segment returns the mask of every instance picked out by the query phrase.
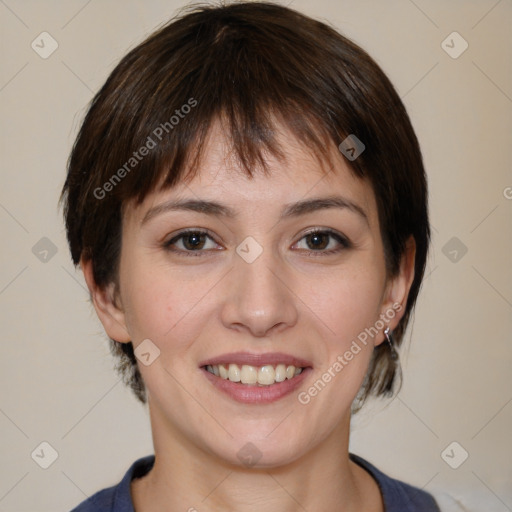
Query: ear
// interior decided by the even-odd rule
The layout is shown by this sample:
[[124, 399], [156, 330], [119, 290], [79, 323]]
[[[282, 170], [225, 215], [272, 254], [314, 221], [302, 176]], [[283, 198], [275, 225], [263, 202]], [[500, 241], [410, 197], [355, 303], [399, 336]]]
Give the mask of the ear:
[[132, 341], [126, 327], [125, 316], [122, 306], [117, 304], [115, 290], [115, 284], [112, 283], [105, 287], [98, 286], [94, 279], [91, 259], [86, 261], [82, 257], [80, 264], [86, 282], [88, 287], [95, 310], [108, 336], [115, 341], [126, 343]]
[[[388, 281], [382, 304], [381, 317], [387, 319], [386, 324], [391, 330], [395, 329], [404, 314], [411, 285], [414, 279], [414, 271], [416, 248], [416, 244], [413, 236], [410, 236], [406, 243], [405, 250], [400, 263], [399, 273], [394, 277]], [[386, 339], [384, 338], [375, 344], [378, 345]]]

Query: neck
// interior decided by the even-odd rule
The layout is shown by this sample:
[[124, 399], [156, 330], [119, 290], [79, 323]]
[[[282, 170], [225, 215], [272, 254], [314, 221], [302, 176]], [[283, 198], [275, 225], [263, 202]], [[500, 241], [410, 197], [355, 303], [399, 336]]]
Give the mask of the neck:
[[149, 512], [167, 510], [181, 510], [191, 512], [209, 512], [231, 510], [242, 512], [260, 510], [267, 512], [295, 512], [299, 510], [335, 510], [346, 512], [361, 510], [382, 510], [369, 507], [368, 491], [370, 474], [349, 460], [348, 452], [350, 416], [328, 437], [300, 458], [280, 467], [256, 468], [234, 465], [200, 449], [179, 433], [174, 431], [165, 436], [158, 436], [154, 434], [168, 432], [169, 427], [150, 406], [155, 452], [155, 465], [145, 477], [133, 481], [131, 491], [136, 512]]

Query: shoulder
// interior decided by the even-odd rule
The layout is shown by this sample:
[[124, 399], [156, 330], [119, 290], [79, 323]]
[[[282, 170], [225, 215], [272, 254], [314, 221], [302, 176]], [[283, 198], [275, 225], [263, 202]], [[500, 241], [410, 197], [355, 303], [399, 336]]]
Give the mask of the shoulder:
[[101, 512], [109, 512], [113, 510], [114, 497], [117, 486], [112, 486], [114, 487], [107, 488], [100, 491], [91, 496], [74, 508], [71, 512], [94, 512], [92, 511]]
[[440, 512], [439, 507], [434, 498], [431, 494], [419, 488], [388, 476], [364, 459], [350, 452], [349, 456], [351, 460], [368, 471], [377, 482], [383, 497], [386, 512], [401, 512], [406, 509], [409, 512]]
[[71, 512], [134, 512], [130, 491], [130, 484], [133, 479], [144, 476], [153, 466], [155, 458], [153, 454], [136, 460], [125, 474], [123, 478], [118, 484], [100, 491], [91, 496], [74, 508]]

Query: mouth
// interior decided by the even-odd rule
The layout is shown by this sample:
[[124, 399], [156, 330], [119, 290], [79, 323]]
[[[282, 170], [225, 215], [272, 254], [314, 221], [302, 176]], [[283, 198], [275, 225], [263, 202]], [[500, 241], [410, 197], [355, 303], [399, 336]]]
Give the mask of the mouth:
[[278, 364], [274, 366], [269, 364], [261, 366], [245, 365], [240, 366], [234, 363], [227, 364], [209, 365], [202, 367], [210, 373], [220, 378], [231, 382], [249, 385], [268, 386], [288, 380], [292, 379], [296, 376], [301, 374], [304, 369], [303, 367], [295, 367], [294, 365]]
[[278, 353], [259, 354], [243, 353], [232, 353], [205, 361], [200, 364], [200, 368], [206, 377], [216, 388], [237, 401], [247, 403], [267, 403], [275, 401], [293, 392], [303, 381], [312, 369], [312, 365], [308, 361], [284, 354]]

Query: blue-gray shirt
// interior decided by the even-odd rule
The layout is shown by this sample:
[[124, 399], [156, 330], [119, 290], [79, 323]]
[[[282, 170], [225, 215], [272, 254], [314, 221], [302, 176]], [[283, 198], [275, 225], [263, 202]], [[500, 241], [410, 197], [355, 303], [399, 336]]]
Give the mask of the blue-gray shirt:
[[[439, 508], [431, 494], [423, 490], [396, 479], [390, 478], [364, 459], [349, 452], [350, 459], [368, 471], [377, 482], [383, 497], [385, 512], [440, 512]], [[139, 478], [147, 474], [153, 466], [155, 458], [153, 454], [134, 462], [119, 484], [98, 492], [74, 508], [71, 512], [134, 512], [130, 491], [130, 483], [135, 478]]]

